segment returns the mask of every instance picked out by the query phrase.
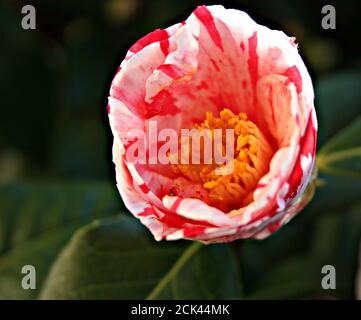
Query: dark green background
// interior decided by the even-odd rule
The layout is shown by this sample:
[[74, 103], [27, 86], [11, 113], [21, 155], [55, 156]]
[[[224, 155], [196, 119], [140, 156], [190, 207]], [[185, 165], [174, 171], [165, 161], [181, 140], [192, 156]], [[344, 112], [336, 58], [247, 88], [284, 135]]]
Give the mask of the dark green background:
[[[138, 39], [156, 28], [163, 28], [185, 19], [198, 4], [218, 4], [222, 1], [115, 0], [83, 1], [0, 1], [0, 281], [0, 298], [144, 298], [172, 265], [188, 242], [156, 244], [134, 218], [111, 218], [81, 229], [66, 247], [72, 262], [61, 256], [54, 260], [76, 229], [98, 218], [111, 217], [124, 210], [115, 186], [114, 168], [111, 159], [111, 135], [106, 114], [107, 96], [112, 77], [129, 47]], [[253, 240], [238, 241], [230, 246], [213, 246], [202, 249], [173, 280], [172, 289], [166, 288], [161, 297], [170, 298], [354, 298], [358, 245], [361, 233], [360, 180], [352, 177], [320, 175], [326, 185], [319, 188], [312, 203], [303, 213], [271, 238], [261, 242]], [[313, 78], [316, 94], [316, 107], [320, 126], [319, 148], [333, 135], [340, 132], [360, 114], [361, 98], [361, 67], [359, 39], [360, 1], [292, 1], [223, 1], [226, 7], [244, 10], [258, 22], [296, 37], [302, 55]], [[34, 264], [37, 269], [38, 288], [32, 292], [21, 289], [21, 267], [25, 264]], [[324, 291], [321, 287], [321, 267], [326, 264], [335, 265], [337, 272], [337, 291]], [[334, 4], [337, 12], [336, 30], [322, 30], [321, 25], [321, 7], [326, 4]], [[21, 29], [21, 7], [26, 4], [34, 5], [37, 11], [37, 30]], [[348, 138], [359, 147], [359, 136]], [[45, 289], [44, 281], [54, 265]], [[360, 170], [360, 158], [356, 158], [357, 165]], [[129, 253], [130, 248], [140, 255]], [[124, 269], [124, 262], [132, 266]], [[91, 249], [89, 255], [83, 247]]]

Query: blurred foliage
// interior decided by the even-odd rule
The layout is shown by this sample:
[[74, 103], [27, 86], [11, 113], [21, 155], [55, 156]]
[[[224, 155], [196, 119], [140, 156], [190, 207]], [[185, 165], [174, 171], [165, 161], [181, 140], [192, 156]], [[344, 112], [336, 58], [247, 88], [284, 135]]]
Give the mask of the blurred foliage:
[[[116, 191], [108, 182], [72, 181], [68, 182], [15, 183], [0, 187], [0, 299], [23, 299], [36, 298], [38, 295], [51, 264], [61, 249], [66, 243], [74, 231], [81, 226], [97, 218], [115, 215], [122, 207], [116, 195]], [[22, 277], [21, 267], [28, 264], [33, 265], [37, 271], [37, 290], [23, 290], [20, 285]]]
[[339, 131], [346, 126], [360, 114], [361, 98], [361, 92], [360, 88], [361, 80], [361, 65], [359, 69], [356, 65], [354, 70], [345, 70], [322, 76], [316, 84], [316, 107], [320, 125], [319, 140], [319, 145], [322, 145], [328, 139], [329, 139]]
[[[92, 221], [125, 211], [115, 187], [113, 165], [111, 161], [111, 138], [106, 111], [108, 89], [113, 75], [131, 44], [150, 31], [184, 20], [198, 4], [214, 4], [210, 1], [122, 0], [40, 1], [2, 0], [0, 4], [0, 84], [1, 109], [0, 126], [0, 298], [146, 298], [164, 279], [168, 280], [154, 298], [353, 298], [355, 291], [355, 275], [357, 268], [357, 246], [361, 236], [361, 181], [351, 176], [331, 176], [326, 169], [320, 176], [323, 186], [318, 189], [312, 203], [296, 218], [274, 235], [264, 241], [246, 240], [227, 245], [215, 245], [199, 248], [176, 273], [171, 270], [190, 249], [187, 242], [157, 244], [135, 219], [126, 217]], [[359, 36], [360, 1], [234, 0], [221, 2], [227, 7], [245, 10], [258, 22], [295, 36], [315, 84], [316, 106], [320, 128], [318, 141], [323, 161], [339, 168], [360, 172], [360, 153], [352, 154], [351, 162], [329, 160], [340, 151], [359, 148], [361, 92], [360, 87], [361, 72], [360, 49], [354, 42]], [[37, 11], [37, 30], [24, 31], [21, 27], [21, 6], [32, 3]], [[37, 290], [21, 290], [21, 267], [25, 264], [35, 265], [37, 272]], [[337, 290], [321, 290], [321, 267], [326, 264], [335, 265], [337, 272]], [[334, 4], [337, 12], [337, 30], [322, 30], [321, 25], [321, 7], [326, 4]]]
[[[54, 264], [40, 298], [50, 299], [143, 299], [148, 297], [152, 290], [172, 267], [185, 250], [185, 242], [171, 243], [157, 243], [147, 235], [144, 228], [133, 218], [122, 217], [98, 221], [79, 230], [75, 235]], [[241, 297], [240, 279], [237, 270], [237, 264], [230, 248], [225, 245], [203, 247], [192, 256], [182, 267], [178, 273], [171, 273], [170, 282], [153, 294], [154, 298], [167, 299], [233, 299]], [[85, 264], [90, 267], [84, 269]]]
[[336, 135], [322, 147], [318, 154], [318, 167], [321, 172], [342, 175], [349, 175], [361, 178], [361, 115], [358, 118]]

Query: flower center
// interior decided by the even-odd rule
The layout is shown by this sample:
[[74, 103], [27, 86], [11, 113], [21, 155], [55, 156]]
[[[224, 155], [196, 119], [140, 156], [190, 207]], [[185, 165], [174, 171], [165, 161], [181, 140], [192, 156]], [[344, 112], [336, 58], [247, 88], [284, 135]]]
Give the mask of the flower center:
[[[205, 143], [205, 139], [200, 140], [200, 146], [197, 150], [200, 154], [200, 162], [196, 164], [191, 162], [185, 164], [181, 161], [173, 165], [174, 171], [180, 174], [192, 182], [201, 184], [207, 192], [207, 198], [206, 202], [226, 212], [243, 207], [253, 201], [253, 192], [259, 180], [269, 170], [269, 164], [273, 151], [270, 145], [262, 133], [254, 123], [247, 119], [247, 115], [243, 113], [236, 115], [228, 109], [224, 109], [220, 112], [219, 117], [215, 117], [212, 112], [207, 112], [205, 120], [201, 124], [194, 126], [198, 131], [211, 139], [213, 146], [213, 151], [211, 154], [211, 161], [206, 161], [204, 153], [206, 148]], [[232, 151], [233, 158], [222, 163], [216, 162], [216, 150], [223, 154], [227, 148], [227, 131], [233, 133], [233, 140]], [[192, 147], [188, 145], [188, 156], [192, 157], [192, 152], [196, 152], [192, 143]], [[221, 129], [221, 139], [216, 139], [215, 129]], [[184, 150], [183, 138], [180, 139], [180, 151]], [[194, 193], [194, 198], [199, 198], [199, 191]], [[203, 196], [201, 200], [205, 200]]]

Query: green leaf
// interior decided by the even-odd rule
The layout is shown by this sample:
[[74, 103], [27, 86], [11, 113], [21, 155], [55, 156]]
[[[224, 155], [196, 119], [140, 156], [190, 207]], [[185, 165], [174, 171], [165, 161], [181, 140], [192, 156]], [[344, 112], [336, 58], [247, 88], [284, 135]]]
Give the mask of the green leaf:
[[316, 226], [311, 244], [311, 249], [310, 253], [313, 260], [317, 260], [323, 265], [330, 265], [334, 266], [337, 272], [337, 283], [336, 290], [333, 291], [333, 295], [339, 298], [353, 299], [355, 294], [354, 281], [356, 275], [358, 250], [358, 243], [361, 236], [361, 203], [357, 203], [349, 208], [345, 208], [343, 212], [335, 212], [329, 211], [318, 220]]
[[322, 172], [339, 175], [348, 175], [357, 177], [361, 177], [361, 117], [359, 117], [351, 123], [351, 124], [336, 135], [322, 147], [318, 154], [318, 169]]
[[318, 119], [320, 123], [319, 142], [321, 145], [331, 137], [352, 122], [360, 113], [361, 97], [361, 91], [359, 88], [359, 84], [361, 79], [359, 71], [343, 71], [322, 77], [316, 84], [315, 93], [316, 91], [316, 108]]
[[321, 265], [314, 259], [307, 255], [301, 255], [288, 258], [273, 266], [260, 281], [258, 286], [251, 295], [246, 297], [253, 299], [277, 299], [308, 298], [317, 294], [322, 290], [321, 285]]
[[[356, 247], [361, 235], [361, 208], [357, 203], [361, 195], [361, 181], [353, 178], [328, 176], [325, 179], [325, 186], [317, 189], [315, 197], [308, 206], [286, 225], [267, 239], [260, 241], [250, 239], [236, 242], [240, 247], [242, 265], [241, 266], [243, 278], [245, 297], [250, 298], [261, 298], [265, 299], [278, 298], [303, 298], [311, 297], [326, 298], [330, 296], [345, 299], [350, 299], [354, 297], [354, 281], [357, 251]], [[321, 267], [328, 264], [334, 265], [337, 272], [337, 287], [335, 291], [327, 292], [321, 290]], [[278, 279], [273, 283], [272, 278]], [[295, 273], [301, 275], [296, 277]], [[283, 277], [280, 273], [285, 273]]]
[[321, 187], [317, 188], [314, 198], [301, 214], [301, 216], [308, 215], [309, 220], [313, 220], [315, 216], [319, 216], [333, 211], [343, 212], [352, 205], [356, 203], [361, 197], [361, 180], [355, 177], [321, 174], [319, 176], [324, 183]]
[[100, 220], [80, 229], [64, 249], [53, 266], [42, 292], [41, 298], [46, 299], [191, 299], [229, 299], [241, 297], [241, 281], [238, 273], [236, 260], [230, 247], [226, 245], [214, 245], [204, 246], [198, 243], [180, 242], [155, 242], [136, 219], [124, 217]]
[[[51, 264], [60, 250], [66, 243], [76, 229], [96, 218], [112, 215], [119, 212], [121, 201], [114, 188], [107, 183], [76, 182], [55, 184], [51, 183], [18, 183], [0, 187], [0, 299], [32, 299], [37, 297]], [[21, 286], [22, 277], [21, 270], [23, 265], [33, 265], [36, 270], [37, 290], [24, 290]]]

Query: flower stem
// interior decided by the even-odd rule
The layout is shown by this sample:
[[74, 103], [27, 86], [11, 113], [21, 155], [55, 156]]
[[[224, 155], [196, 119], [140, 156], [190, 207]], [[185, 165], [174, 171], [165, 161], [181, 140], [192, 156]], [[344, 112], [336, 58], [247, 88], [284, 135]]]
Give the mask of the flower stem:
[[182, 268], [197, 251], [202, 247], [202, 243], [198, 242], [193, 242], [192, 244], [187, 247], [181, 255], [176, 261], [171, 268], [154, 288], [148, 295], [146, 298], [148, 300], [152, 300], [156, 299], [164, 288], [169, 284]]

